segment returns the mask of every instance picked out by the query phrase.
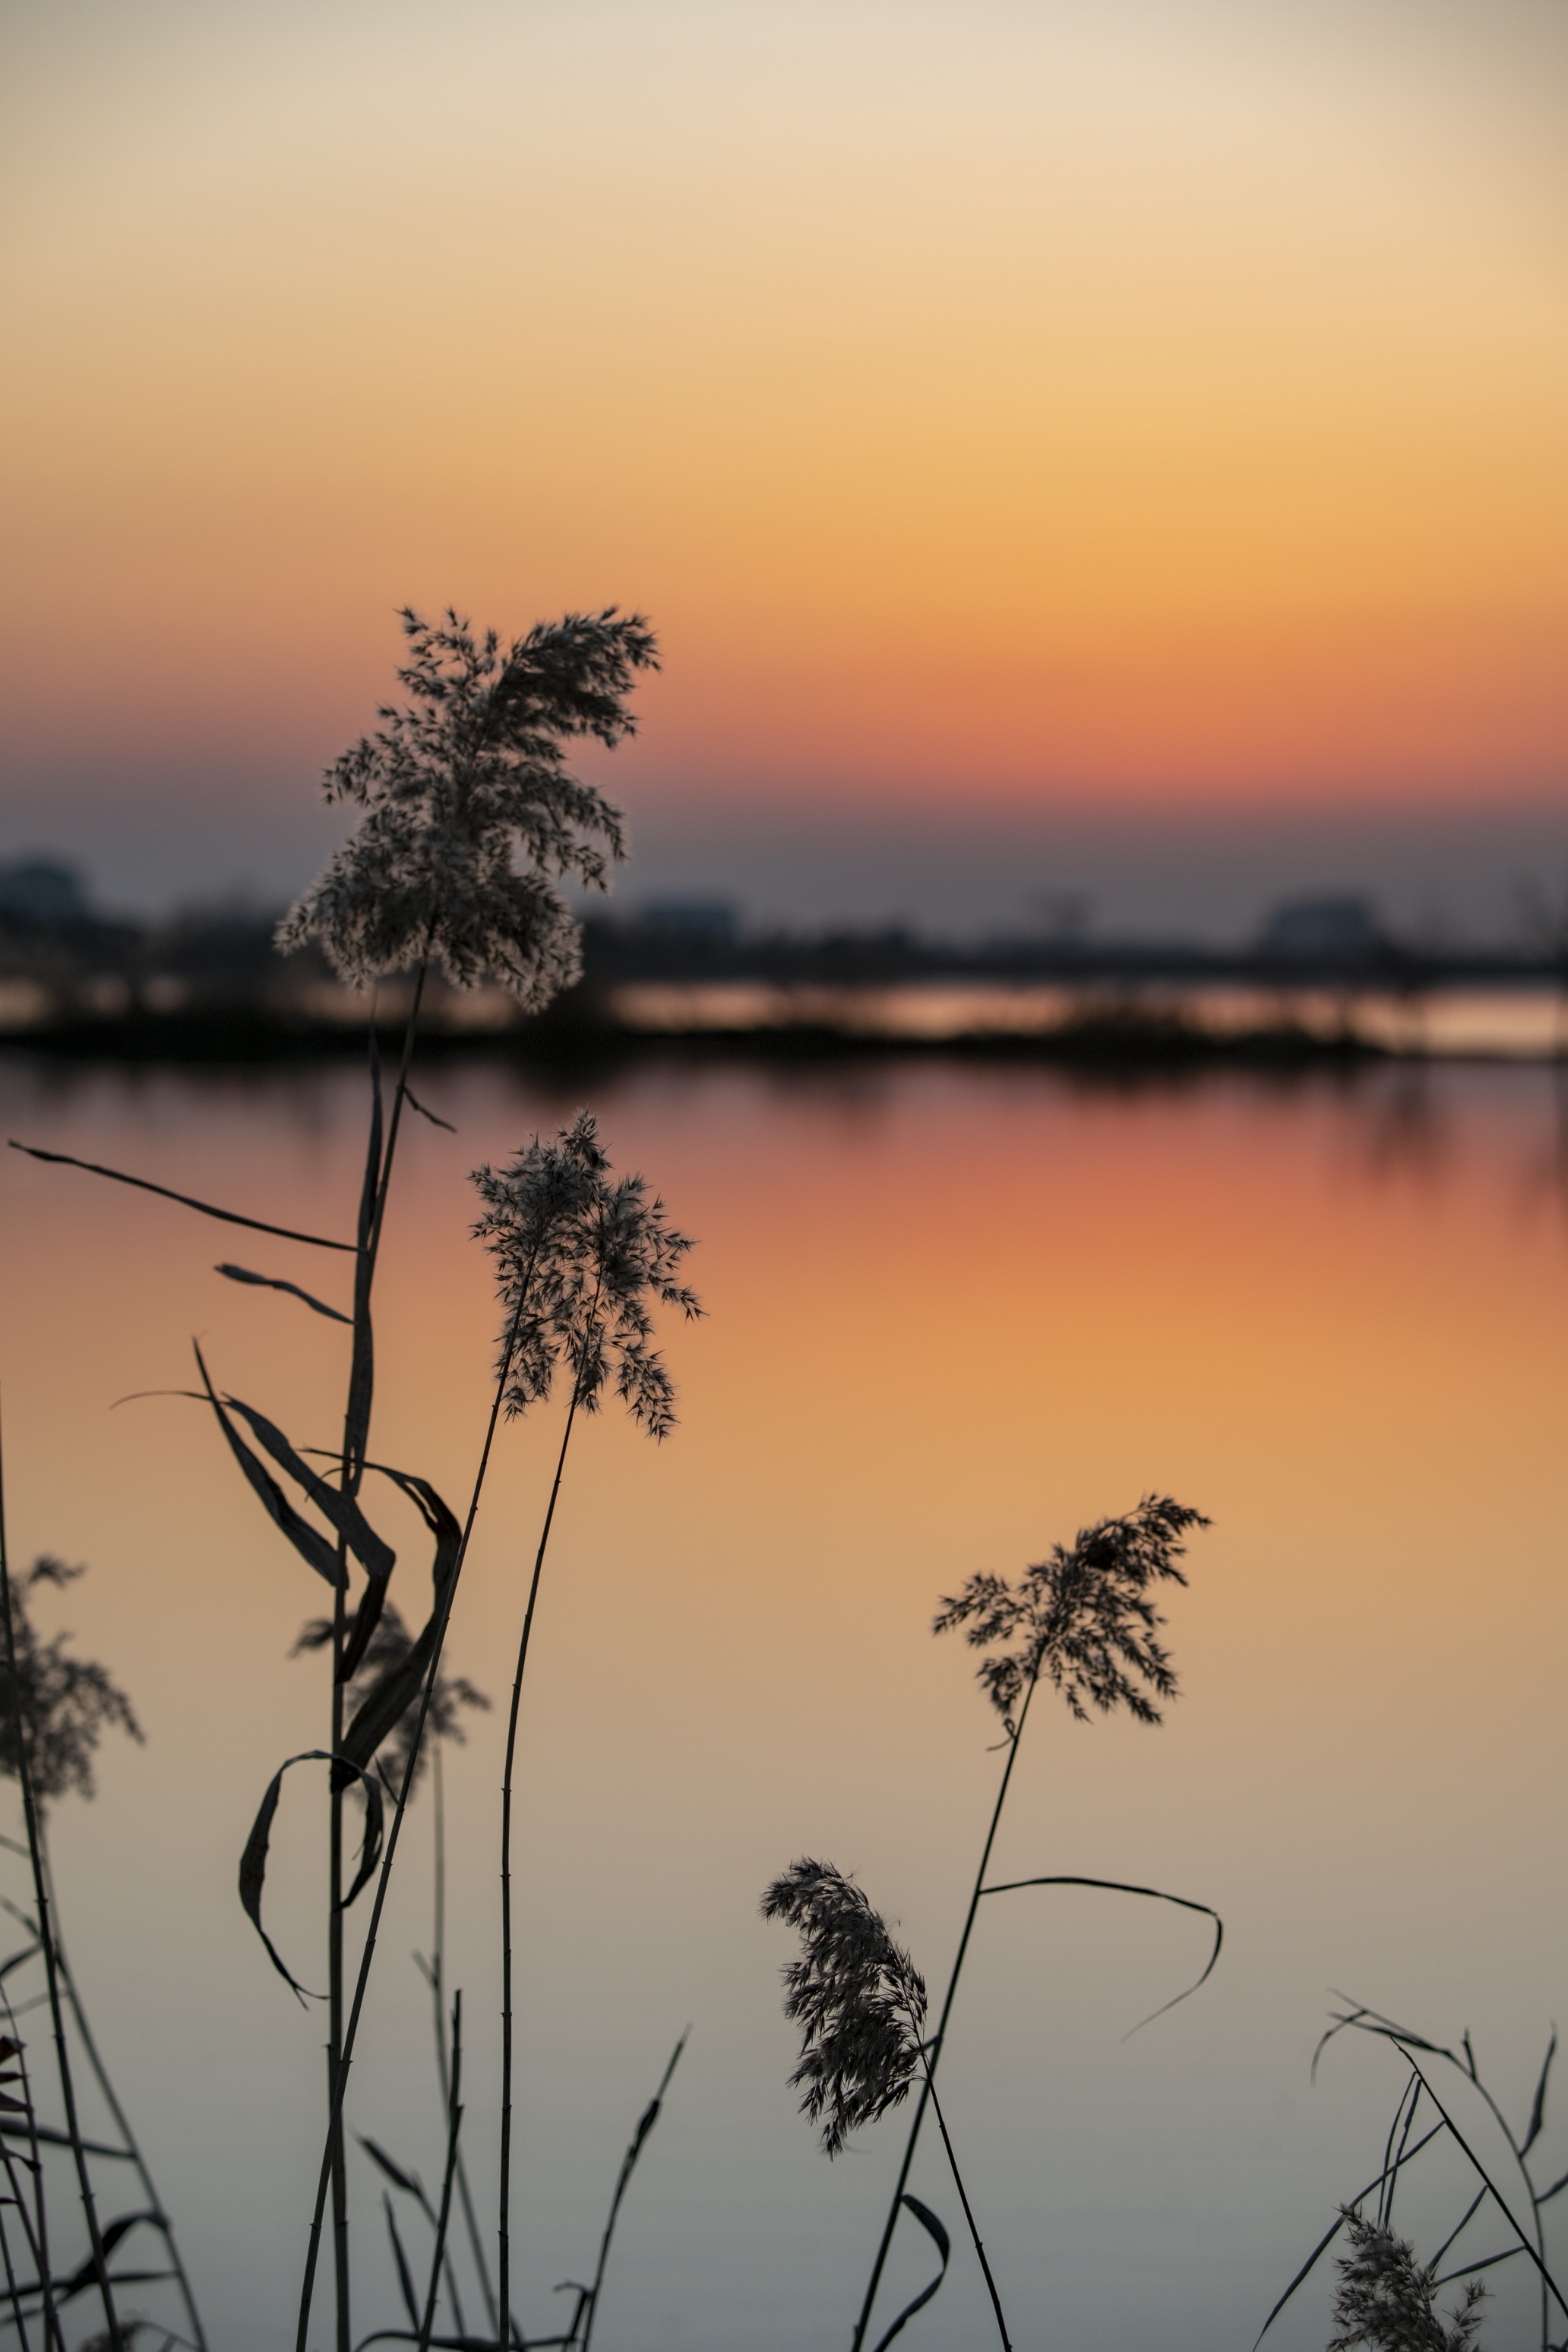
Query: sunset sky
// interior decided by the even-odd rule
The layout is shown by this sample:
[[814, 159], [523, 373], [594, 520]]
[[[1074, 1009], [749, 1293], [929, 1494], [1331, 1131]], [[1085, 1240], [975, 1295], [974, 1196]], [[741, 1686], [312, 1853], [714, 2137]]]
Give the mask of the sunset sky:
[[1086, 884], [1131, 915], [1180, 885], [1199, 919], [1235, 919], [1248, 891], [1357, 880], [1496, 928], [1521, 872], [1568, 866], [1568, 16], [1553, 0], [454, 0], [436, 10], [397, 0], [16, 0], [7, 13], [8, 714], [0, 855], [52, 845], [81, 857], [107, 899], [150, 905], [246, 883], [265, 898], [300, 882], [334, 831], [313, 780], [389, 687], [395, 605], [455, 604], [510, 631], [566, 607], [618, 603], [650, 614], [665, 647], [639, 743], [605, 772], [631, 812], [640, 862], [626, 887], [729, 887], [758, 911], [1016, 918], [1030, 888]]

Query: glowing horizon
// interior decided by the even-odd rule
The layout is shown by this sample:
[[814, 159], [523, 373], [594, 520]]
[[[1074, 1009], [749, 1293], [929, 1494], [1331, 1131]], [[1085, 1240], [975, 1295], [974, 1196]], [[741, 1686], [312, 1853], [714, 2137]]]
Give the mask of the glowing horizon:
[[412, 7], [68, 4], [13, 30], [16, 415], [11, 446], [13, 787], [108, 810], [149, 788], [295, 811], [318, 771], [389, 691], [397, 603], [458, 606], [510, 630], [571, 605], [637, 605], [659, 627], [667, 670], [642, 697], [644, 737], [612, 772], [641, 808], [822, 803], [1018, 810], [1544, 806], [1560, 793], [1568, 727], [1568, 304], [1563, 299], [1568, 40], [1535, 0], [1243, 8], [1227, 0], [819, 5], [469, 0], [431, 22]]

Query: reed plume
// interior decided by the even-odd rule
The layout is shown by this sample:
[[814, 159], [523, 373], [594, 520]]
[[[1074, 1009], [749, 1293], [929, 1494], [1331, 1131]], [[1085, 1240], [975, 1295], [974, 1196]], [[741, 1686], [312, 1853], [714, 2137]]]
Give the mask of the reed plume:
[[802, 1937], [802, 1956], [784, 1966], [785, 2016], [802, 2030], [801, 2059], [790, 2079], [791, 2087], [804, 2087], [801, 2110], [821, 2126], [821, 2146], [830, 2158], [841, 2152], [849, 2133], [877, 2120], [905, 2099], [921, 2065], [921, 2039], [928, 2004], [925, 1982], [858, 1885], [830, 1865], [803, 1857], [768, 1888], [762, 1902], [763, 1917], [797, 1928]]
[[675, 1277], [692, 1242], [669, 1223], [663, 1204], [638, 1174], [614, 1181], [592, 1115], [584, 1110], [548, 1145], [535, 1138], [500, 1174], [485, 1165], [472, 1178], [486, 1205], [473, 1230], [493, 1255], [502, 1317], [497, 1381], [507, 1416], [513, 1419], [551, 1394], [558, 1367], [571, 1376], [570, 1401], [528, 1591], [509, 1712], [501, 1813], [502, 2063], [498, 2263], [499, 2339], [504, 2352], [510, 2318], [510, 2215], [513, 2042], [510, 1860], [515, 1752], [522, 1686], [542, 1576], [576, 1416], [597, 1412], [611, 1389], [646, 1432], [660, 1442], [674, 1426], [674, 1389], [666, 1365], [651, 1345], [655, 1305], [675, 1308], [689, 1319], [702, 1313], [696, 1293]]
[[276, 943], [287, 953], [316, 939], [339, 974], [357, 985], [436, 960], [455, 986], [468, 989], [489, 974], [535, 1011], [580, 974], [577, 927], [556, 885], [563, 876], [599, 888], [626, 847], [618, 811], [566, 770], [563, 741], [590, 735], [611, 748], [636, 730], [626, 702], [636, 672], [658, 667], [655, 639], [641, 615], [621, 616], [612, 608], [536, 625], [505, 648], [494, 629], [479, 635], [452, 609], [437, 624], [406, 608], [400, 614], [410, 652], [397, 677], [410, 698], [378, 710], [384, 725], [338, 759], [323, 776], [325, 798], [362, 807], [362, 822], [279, 924]]
[[1411, 2244], [1348, 2207], [1341, 2210], [1350, 2249], [1338, 2259], [1339, 2278], [1334, 2303], [1335, 2331], [1327, 2350], [1330, 2352], [1476, 2352], [1485, 2287], [1475, 2278], [1466, 2283], [1458, 2310], [1446, 2320], [1436, 2307], [1436, 2268], [1418, 2265]]
[[801, 2059], [790, 2078], [791, 2087], [805, 2086], [801, 2111], [822, 2125], [821, 2145], [830, 2158], [841, 2152], [848, 2134], [900, 2105], [918, 2072], [922, 2074], [1005, 2352], [1011, 2352], [1002, 2305], [932, 2081], [931, 2051], [922, 2038], [928, 1999], [924, 1980], [859, 1885], [832, 1865], [803, 1857], [773, 1884], [763, 1895], [762, 1915], [796, 1927], [802, 1937], [802, 1957], [784, 1967], [785, 2016], [802, 2029]]
[[[1145, 1496], [1131, 1513], [1082, 1528], [1070, 1547], [1054, 1545], [1045, 1560], [1027, 1567], [1016, 1583], [991, 1573], [973, 1574], [957, 1595], [944, 1599], [932, 1628], [937, 1633], [962, 1627], [971, 1646], [994, 1652], [977, 1668], [977, 1679], [1004, 1724], [1005, 1761], [935, 2033], [929, 2043], [926, 2073], [853, 2337], [852, 2352], [861, 2352], [900, 2210], [906, 2204], [909, 2178], [983, 1895], [1013, 1891], [1014, 1885], [1059, 1883], [1042, 1878], [989, 1889], [985, 1882], [1033, 1696], [1043, 1677], [1058, 1691], [1078, 1721], [1121, 1707], [1147, 1726], [1161, 1722], [1159, 1705], [1175, 1697], [1177, 1678], [1159, 1636], [1163, 1622], [1153, 1597], [1161, 1582], [1186, 1583], [1181, 1562], [1186, 1533], [1209, 1524], [1201, 1514], [1163, 1496]], [[1208, 1907], [1152, 1889], [1098, 1880], [1088, 1884], [1214, 1914]], [[1218, 1935], [1205, 1978], [1219, 1954]]]
[[0, 1676], [0, 1775], [15, 1780], [20, 1776], [22, 1739], [26, 1739], [33, 1794], [41, 1806], [72, 1791], [89, 1799], [94, 1794], [93, 1758], [104, 1730], [113, 1726], [140, 1744], [144, 1738], [129, 1700], [102, 1665], [70, 1655], [66, 1647], [72, 1636], [62, 1632], [45, 1643], [32, 1623], [26, 1597], [43, 1585], [62, 1591], [86, 1572], [46, 1554], [11, 1582], [15, 1668]]

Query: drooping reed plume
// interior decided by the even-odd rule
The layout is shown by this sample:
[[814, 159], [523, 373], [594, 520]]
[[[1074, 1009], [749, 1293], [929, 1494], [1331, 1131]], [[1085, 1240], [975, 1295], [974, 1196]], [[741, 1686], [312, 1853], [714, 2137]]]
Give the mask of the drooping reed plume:
[[1005, 2352], [1011, 2352], [1000, 2299], [936, 2094], [923, 2031], [928, 2005], [925, 1981], [859, 1885], [832, 1865], [805, 1857], [795, 1863], [763, 1895], [763, 1916], [797, 1928], [803, 1940], [800, 1958], [784, 1965], [785, 2016], [801, 2030], [801, 2058], [789, 2081], [804, 2090], [802, 2111], [821, 2126], [821, 2145], [830, 2158], [841, 2152], [850, 2133], [878, 2120], [905, 2099], [918, 2074], [933, 2106], [955, 2186], [985, 2282]]
[[[933, 1631], [963, 1630], [968, 1643], [985, 1653], [976, 1676], [1002, 1723], [1006, 1757], [939, 2020], [927, 2047], [927, 2068], [854, 2336], [853, 2352], [861, 2352], [900, 2212], [906, 2204], [909, 2178], [983, 1895], [1029, 1885], [1083, 1883], [1158, 1899], [1215, 1916], [1209, 1906], [1118, 1882], [1044, 1877], [988, 1888], [985, 1881], [1034, 1694], [1043, 1679], [1058, 1691], [1075, 1719], [1123, 1709], [1142, 1724], [1158, 1725], [1161, 1706], [1178, 1693], [1173, 1667], [1159, 1636], [1163, 1623], [1156, 1601], [1162, 1583], [1185, 1584], [1182, 1565], [1186, 1534], [1208, 1524], [1202, 1515], [1166, 1497], [1148, 1496], [1131, 1513], [1082, 1529], [1069, 1548], [1058, 1544], [1015, 1583], [989, 1572], [973, 1575], [957, 1595], [944, 1601]], [[1209, 1969], [1219, 1953], [1218, 1920]]]
[[576, 1416], [598, 1412], [606, 1391], [616, 1393], [645, 1432], [660, 1441], [674, 1425], [674, 1385], [652, 1341], [656, 1304], [694, 1318], [702, 1312], [695, 1292], [676, 1278], [691, 1242], [668, 1223], [663, 1205], [638, 1174], [614, 1181], [592, 1117], [584, 1111], [548, 1146], [535, 1139], [500, 1174], [486, 1165], [473, 1175], [485, 1207], [474, 1228], [493, 1256], [502, 1312], [497, 1381], [510, 1419], [550, 1396], [559, 1368], [571, 1382], [568, 1407], [524, 1610], [508, 1721], [501, 1818], [502, 2060], [499, 2217], [499, 2341], [508, 2342], [513, 2047], [511, 1887], [513, 1775], [521, 1699], [542, 1575]]

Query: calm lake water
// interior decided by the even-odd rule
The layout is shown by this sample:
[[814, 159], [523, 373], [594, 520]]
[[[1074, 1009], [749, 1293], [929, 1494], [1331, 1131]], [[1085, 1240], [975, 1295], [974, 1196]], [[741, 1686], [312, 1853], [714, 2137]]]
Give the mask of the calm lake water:
[[[646, 1065], [587, 1090], [619, 1166], [645, 1170], [689, 1231], [709, 1320], [668, 1333], [682, 1426], [658, 1449], [608, 1413], [575, 1439], [536, 1635], [521, 1759], [518, 2308], [531, 2334], [561, 2318], [555, 2281], [588, 2274], [622, 2147], [683, 2026], [692, 2038], [627, 2202], [595, 2339], [604, 2352], [843, 2352], [902, 2138], [897, 2119], [830, 2167], [795, 2109], [776, 1973], [792, 1943], [756, 1916], [763, 1884], [802, 1853], [853, 1868], [939, 1984], [949, 1961], [1001, 1760], [966, 1651], [929, 1633], [936, 1601], [976, 1569], [1013, 1574], [1083, 1524], [1161, 1489], [1212, 1515], [1168, 1614], [1184, 1693], [1158, 1731], [1037, 1709], [1018, 1769], [996, 1874], [1073, 1872], [1164, 1887], [1224, 1913], [1226, 1951], [1202, 1992], [1128, 2041], [1126, 2029], [1197, 1973], [1203, 1922], [1113, 1895], [1060, 1889], [1007, 1897], [984, 1916], [944, 2065], [945, 2098], [1020, 2349], [1241, 2351], [1342, 2200], [1375, 2174], [1405, 2069], [1386, 2046], [1342, 2039], [1308, 2079], [1333, 1987], [1448, 2042], [1469, 2026], [1487, 2075], [1521, 2117], [1563, 1991], [1568, 1160], [1553, 1074], [1537, 1066], [1389, 1068], [1283, 1085], [1218, 1075], [1182, 1086], [1088, 1086], [1050, 1071], [858, 1062], [841, 1070]], [[234, 1894], [237, 1854], [270, 1772], [326, 1733], [321, 1662], [288, 1654], [325, 1591], [274, 1534], [195, 1406], [128, 1392], [188, 1386], [196, 1334], [219, 1380], [307, 1443], [331, 1444], [341, 1411], [344, 1335], [288, 1298], [217, 1280], [220, 1257], [347, 1299], [338, 1262], [2, 1152], [6, 1471], [13, 1551], [90, 1562], [87, 1581], [38, 1605], [132, 1693], [148, 1739], [105, 1743], [96, 1801], [62, 1800], [54, 1826], [63, 1915], [100, 2036], [180, 2228], [217, 2347], [258, 2352], [287, 2343], [316, 2159], [323, 2029], [271, 1972]], [[436, 1066], [421, 1092], [458, 1135], [416, 1124], [393, 1197], [381, 1300], [376, 1453], [466, 1496], [483, 1423], [495, 1320], [465, 1171], [567, 1117], [580, 1095], [480, 1061]], [[2, 1067], [6, 1134], [119, 1166], [279, 1223], [348, 1234], [362, 1150], [363, 1082], [352, 1068], [238, 1076], [54, 1068], [17, 1055]], [[557, 1415], [505, 1433], [454, 1622], [449, 1659], [497, 1702], [448, 1759], [449, 1981], [464, 1986], [471, 2038], [466, 2141], [483, 2210], [494, 2201], [497, 1809], [503, 1706]], [[425, 1986], [410, 1955], [430, 1944], [432, 1796], [424, 1790], [404, 1845], [353, 2103], [353, 2125], [437, 2179], [442, 2133]], [[268, 1923], [307, 1981], [319, 1982], [320, 1791], [300, 1771], [278, 1816]], [[354, 2157], [360, 2334], [403, 2323], [371, 2166]], [[990, 2319], [966, 2246], [903, 2342], [946, 2352], [985, 2343]], [[1468, 2200], [1459, 2168], [1437, 2162], [1405, 2214], [1430, 2248]], [[1529, 2344], [1534, 2297], [1518, 2263], [1498, 2271], [1492, 2345]], [[423, 1613], [426, 1556], [410, 1514], [384, 1504], [407, 1614]], [[887, 2317], [930, 2271], [912, 2226], [891, 2267]], [[1280, 2323], [1282, 2347], [1323, 2344], [1325, 2289]], [[934, 2140], [912, 2185], [958, 2228]], [[1548, 2123], [1547, 2179], [1568, 2168], [1568, 2094]]]

